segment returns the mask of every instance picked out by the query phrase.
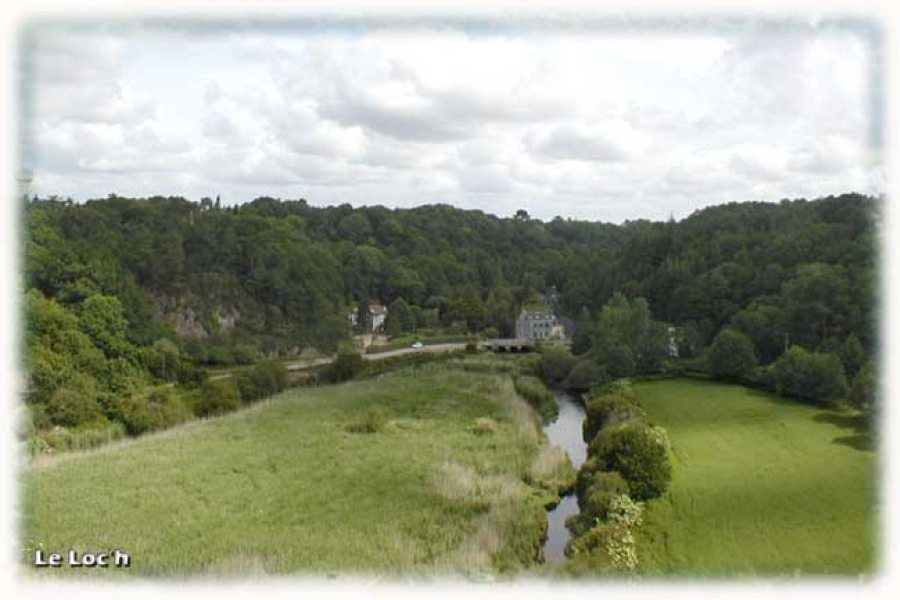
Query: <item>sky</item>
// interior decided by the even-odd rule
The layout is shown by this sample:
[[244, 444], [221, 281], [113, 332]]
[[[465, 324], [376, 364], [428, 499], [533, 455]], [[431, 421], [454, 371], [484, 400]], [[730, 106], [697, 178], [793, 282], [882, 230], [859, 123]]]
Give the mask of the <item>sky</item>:
[[297, 23], [194, 26], [119, 23], [105, 26], [55, 24], [32, 27], [21, 46], [23, 109], [21, 166], [33, 172], [32, 193], [82, 199], [122, 196], [181, 195], [193, 200], [219, 196], [227, 206], [262, 196], [306, 200], [315, 206], [346, 203], [407, 207], [440, 202], [509, 217], [520, 208], [545, 221], [557, 217], [616, 222], [632, 219], [682, 218], [698, 208], [723, 202], [824, 196], [849, 191], [882, 194], [885, 181], [880, 132], [877, 46], [863, 28], [825, 24], [706, 27], [525, 27], [443, 23], [354, 25]]

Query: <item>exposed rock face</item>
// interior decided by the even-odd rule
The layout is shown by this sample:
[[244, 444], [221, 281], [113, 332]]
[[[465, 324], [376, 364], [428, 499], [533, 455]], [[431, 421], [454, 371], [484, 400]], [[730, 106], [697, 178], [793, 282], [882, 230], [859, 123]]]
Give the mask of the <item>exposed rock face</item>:
[[234, 329], [241, 314], [236, 310], [221, 306], [196, 308], [200, 301], [194, 298], [189, 299], [168, 297], [156, 297], [158, 314], [174, 325], [178, 336], [203, 338], [215, 333], [228, 333]]

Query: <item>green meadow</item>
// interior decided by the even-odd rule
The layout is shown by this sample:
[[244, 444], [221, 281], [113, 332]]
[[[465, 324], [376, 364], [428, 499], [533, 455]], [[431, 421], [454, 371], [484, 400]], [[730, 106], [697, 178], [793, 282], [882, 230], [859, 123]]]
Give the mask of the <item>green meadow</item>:
[[635, 391], [650, 417], [668, 430], [673, 450], [673, 480], [665, 497], [648, 503], [645, 523], [639, 544], [643, 571], [651, 575], [736, 576], [850, 575], [873, 572], [877, 561], [877, 467], [871, 439], [854, 414], [831, 411], [790, 401], [744, 387], [691, 379], [673, 379], [635, 383]]
[[53, 574], [208, 576], [260, 574], [339, 574], [368, 573], [429, 576], [450, 573], [484, 578], [512, 574], [535, 565], [546, 526], [545, 503], [575, 476], [565, 454], [547, 443], [534, 410], [516, 395], [509, 375], [471, 372], [449, 364], [431, 365], [334, 386], [292, 390], [239, 412], [90, 451], [38, 459], [23, 469], [22, 559], [27, 565], [36, 546], [52, 552], [122, 550], [132, 555], [131, 569], [52, 569]]

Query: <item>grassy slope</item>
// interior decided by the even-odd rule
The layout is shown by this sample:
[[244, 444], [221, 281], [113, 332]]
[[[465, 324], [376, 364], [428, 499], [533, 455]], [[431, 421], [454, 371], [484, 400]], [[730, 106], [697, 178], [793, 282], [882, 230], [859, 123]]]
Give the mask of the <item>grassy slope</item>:
[[[541, 505], [547, 495], [522, 482], [551, 477], [556, 468], [529, 407], [515, 395], [507, 376], [466, 373], [444, 366], [431, 366], [338, 386], [286, 392], [274, 400], [242, 412], [79, 455], [64, 456], [28, 467], [23, 474], [23, 546], [41, 543], [49, 551], [123, 549], [133, 556], [132, 574], [181, 574], [268, 572], [494, 572], [526, 565], [537, 552], [547, 519]], [[345, 428], [373, 406], [379, 407], [388, 421], [382, 432], [371, 434], [348, 433]], [[495, 434], [478, 436], [470, 431], [474, 418], [491, 417], [499, 422]]]
[[872, 570], [875, 552], [875, 522], [876, 482], [875, 453], [862, 447], [863, 435], [853, 429], [854, 418], [792, 402], [743, 387], [686, 379], [639, 383], [634, 386], [649, 415], [669, 431], [675, 457], [674, 474], [670, 492], [662, 499], [648, 504], [646, 535], [642, 542], [642, 559], [648, 572], [696, 574], [849, 574]]

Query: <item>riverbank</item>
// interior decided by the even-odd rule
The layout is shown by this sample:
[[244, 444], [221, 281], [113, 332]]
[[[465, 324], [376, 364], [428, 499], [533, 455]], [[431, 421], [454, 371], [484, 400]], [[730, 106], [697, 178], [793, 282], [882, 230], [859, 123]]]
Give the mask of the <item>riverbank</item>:
[[[535, 566], [546, 526], [545, 504], [572, 471], [543, 439], [535, 411], [515, 394], [509, 375], [462, 370], [461, 364], [434, 364], [387, 374], [376, 379], [318, 388], [290, 390], [252, 408], [100, 449], [41, 461], [23, 470], [23, 561], [34, 547], [91, 552], [114, 543], [133, 557], [129, 570], [78, 571], [83, 576], [170, 576], [284, 574], [464, 575], [481, 579], [511, 575]], [[74, 573], [54, 570], [44, 576]]]

